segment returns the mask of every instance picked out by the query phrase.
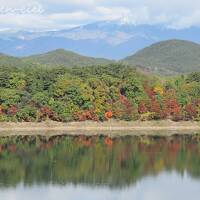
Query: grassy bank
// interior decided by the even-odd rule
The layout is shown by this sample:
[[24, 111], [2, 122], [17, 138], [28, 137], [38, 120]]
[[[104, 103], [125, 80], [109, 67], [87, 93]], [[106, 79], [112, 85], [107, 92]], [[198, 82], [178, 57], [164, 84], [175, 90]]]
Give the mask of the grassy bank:
[[162, 121], [147, 121], [143, 122], [139, 121], [130, 122], [120, 121], [95, 122], [88, 121], [84, 122], [79, 122], [61, 123], [57, 122], [49, 121], [38, 123], [16, 123], [6, 122], [0, 123], [0, 135], [38, 135], [36, 134], [43, 135], [59, 135], [63, 134], [72, 135], [81, 135], [79, 134], [88, 135], [108, 135], [112, 136], [131, 135], [163, 135], [182, 134], [191, 133], [200, 131], [200, 122], [189, 121], [175, 122], [167, 120]]

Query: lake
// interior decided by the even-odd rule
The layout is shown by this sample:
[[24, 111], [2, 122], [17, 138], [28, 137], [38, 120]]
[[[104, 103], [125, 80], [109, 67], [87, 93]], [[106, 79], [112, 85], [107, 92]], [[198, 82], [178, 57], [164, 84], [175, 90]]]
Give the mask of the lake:
[[75, 137], [67, 136], [55, 136], [51, 137], [33, 136], [22, 136], [0, 137], [0, 200], [33, 200], [37, 199], [46, 200], [52, 200], [56, 199], [63, 200], [135, 200], [169, 200], [174, 199], [189, 200], [198, 200], [200, 197], [200, 135], [194, 134], [188, 135], [164, 137], [154, 136], [132, 136], [113, 138], [98, 136], [88, 137], [80, 135]]

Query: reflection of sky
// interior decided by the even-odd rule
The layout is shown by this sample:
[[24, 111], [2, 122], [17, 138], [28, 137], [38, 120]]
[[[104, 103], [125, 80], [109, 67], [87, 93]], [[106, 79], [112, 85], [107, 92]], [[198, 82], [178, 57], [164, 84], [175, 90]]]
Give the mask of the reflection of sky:
[[62, 186], [54, 185], [43, 185], [39, 186], [25, 187], [21, 184], [14, 188], [4, 189], [0, 189], [0, 200], [56, 200], [54, 199], [63, 200], [174, 200], [195, 200], [199, 199], [200, 195], [200, 180], [197, 179], [195, 180], [190, 177], [186, 174], [183, 176], [177, 175], [175, 172], [170, 174], [166, 173], [163, 173], [156, 177], [149, 177], [143, 179], [135, 185], [126, 188], [120, 189], [111, 189], [103, 186], [93, 187], [78, 185], [77, 186], [71, 185]]

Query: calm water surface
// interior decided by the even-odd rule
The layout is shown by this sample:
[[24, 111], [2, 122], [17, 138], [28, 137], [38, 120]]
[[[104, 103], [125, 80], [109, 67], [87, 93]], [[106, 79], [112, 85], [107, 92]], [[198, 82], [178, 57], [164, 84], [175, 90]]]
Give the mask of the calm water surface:
[[87, 137], [81, 136], [77, 137], [59, 136], [48, 138], [37, 136], [35, 137], [31, 136], [0, 137], [0, 200], [33, 200], [37, 199], [46, 200], [52, 200], [56, 199], [63, 200], [135, 200], [169, 200], [173, 199], [190, 200], [200, 200], [200, 136], [196, 135], [191, 136], [187, 136], [157, 137], [126, 137], [113, 139], [102, 137]]

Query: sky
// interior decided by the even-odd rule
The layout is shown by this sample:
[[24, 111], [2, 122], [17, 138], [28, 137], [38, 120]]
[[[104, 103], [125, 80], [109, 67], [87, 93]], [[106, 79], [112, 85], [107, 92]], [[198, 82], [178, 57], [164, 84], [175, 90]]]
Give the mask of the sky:
[[177, 29], [182, 29], [194, 26], [200, 26], [200, 0], [0, 0], [0, 30], [5, 30], [9, 29], [18, 30], [53, 30], [64, 29], [103, 20], [120, 20], [124, 22], [136, 24], [158, 24]]

